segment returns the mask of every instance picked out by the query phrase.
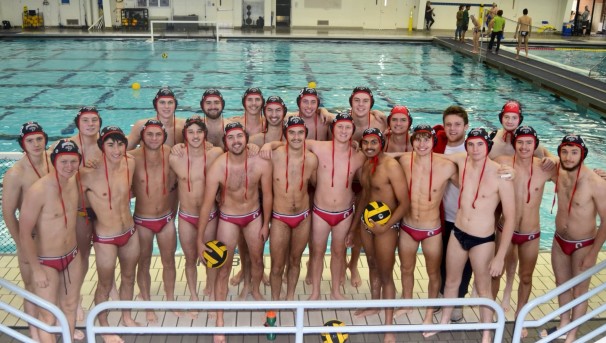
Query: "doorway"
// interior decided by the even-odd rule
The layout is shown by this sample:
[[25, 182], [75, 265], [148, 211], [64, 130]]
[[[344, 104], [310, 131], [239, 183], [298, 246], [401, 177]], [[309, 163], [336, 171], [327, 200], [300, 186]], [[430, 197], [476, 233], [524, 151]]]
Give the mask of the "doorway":
[[276, 28], [289, 28], [291, 24], [291, 0], [276, 0]]

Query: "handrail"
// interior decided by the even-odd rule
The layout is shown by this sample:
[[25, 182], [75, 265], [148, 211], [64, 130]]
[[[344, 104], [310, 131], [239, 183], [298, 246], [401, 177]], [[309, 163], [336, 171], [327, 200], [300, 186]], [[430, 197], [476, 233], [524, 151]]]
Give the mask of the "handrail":
[[[606, 260], [605, 260], [543, 295], [528, 302], [520, 311], [516, 320], [513, 335], [513, 343], [520, 343], [522, 327], [537, 327], [541, 326], [584, 301], [606, 289], [606, 283], [604, 283], [586, 293], [538, 320], [526, 321], [525, 318], [532, 309], [543, 303], [547, 302], [577, 285], [606, 268]], [[561, 328], [537, 342], [548, 342], [554, 339], [596, 316], [600, 313], [606, 311], [606, 304], [603, 304], [592, 311]], [[600, 332], [594, 332], [589, 334], [589, 339], [596, 336], [602, 332], [606, 332], [606, 327], [602, 327]]]
[[[62, 336], [62, 341], [66, 343], [71, 343], [72, 339], [68, 322], [66, 317], [62, 311], [57, 306], [22, 288], [0, 277], [0, 286], [5, 288], [29, 301], [34, 304], [50, 312], [56, 317], [59, 324], [58, 326], [51, 326], [28, 314], [3, 302], [0, 302], [0, 309], [5, 311], [34, 326], [49, 333], [60, 333]], [[4, 325], [0, 325], [0, 331], [24, 342], [35, 342], [34, 340]]]
[[197, 23], [206, 24], [213, 24], [215, 25], [215, 29], [216, 41], [218, 44], [219, 40], [219, 27], [218, 22], [214, 21], [192, 21], [170, 20], [151, 20], [150, 23], [150, 34], [151, 38], [150, 39], [153, 44], [154, 40], [154, 29], [153, 27], [154, 23], [167, 23], [165, 24], [171, 23], [175, 23], [179, 24], [184, 23], [192, 24], [194, 23], [199, 24]]
[[606, 73], [602, 73], [598, 68], [601, 66], [604, 66], [606, 70], [606, 56], [604, 56], [598, 63], [590, 68], [589, 73], [589, 77], [596, 77], [591, 75], [594, 73], [598, 73], [598, 77], [606, 77]]
[[104, 18], [105, 17], [101, 16], [88, 28], [88, 31], [90, 31], [95, 28], [101, 28], [101, 22], [103, 22]]
[[[450, 331], [479, 330], [495, 330], [494, 341], [501, 342], [503, 337], [505, 322], [505, 314], [500, 305], [488, 298], [455, 298], [449, 299], [441, 298], [439, 299], [413, 299], [348, 301], [260, 301], [256, 302], [236, 301], [205, 302], [173, 301], [110, 301], [99, 304], [91, 309], [86, 319], [87, 338], [89, 343], [95, 342], [95, 334], [210, 334], [214, 333], [231, 334], [295, 334], [295, 343], [303, 343], [303, 334], [314, 334], [341, 332], [354, 333], [371, 332], [375, 333], [386, 332]], [[167, 310], [172, 309], [193, 310], [295, 310], [295, 326], [266, 327], [262, 325], [239, 327], [163, 327], [159, 326], [147, 327], [107, 327], [95, 326], [95, 320], [99, 313], [111, 309], [150, 309]], [[489, 323], [441, 324], [381, 325], [371, 325], [357, 326], [353, 325], [337, 327], [313, 326], [304, 327], [304, 310], [314, 310], [348, 308], [422, 307], [427, 307], [428, 303], [432, 306], [489, 306], [497, 313], [497, 321]]]

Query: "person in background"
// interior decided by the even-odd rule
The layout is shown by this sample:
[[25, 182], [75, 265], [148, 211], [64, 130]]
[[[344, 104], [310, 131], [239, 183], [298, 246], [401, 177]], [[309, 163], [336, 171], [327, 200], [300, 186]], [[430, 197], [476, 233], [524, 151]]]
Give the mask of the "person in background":
[[473, 48], [472, 53], [478, 53], [479, 51], [479, 46], [480, 28], [480, 24], [478, 20], [476, 19], [474, 15], [471, 15], [470, 18], [474, 26], [473, 29]]
[[433, 18], [436, 15], [432, 12], [435, 10], [431, 7], [431, 2], [429, 1], [426, 2], [425, 15], [425, 26], [426, 30], [430, 30], [435, 21]]
[[589, 35], [591, 30], [590, 25], [590, 13], [589, 8], [586, 4], [584, 12], [581, 15], [581, 24], [582, 34], [585, 35]]
[[500, 46], [501, 40], [502, 39], [505, 26], [505, 20], [502, 16], [504, 11], [498, 9], [497, 16], [490, 21], [491, 36], [490, 41], [488, 47], [488, 51], [492, 53], [492, 46], [493, 48], [495, 37], [497, 41], [496, 45], [495, 54], [498, 54]]
[[456, 24], [455, 37], [455, 41], [457, 40], [462, 41], [463, 24], [464, 10], [464, 5], [460, 5], [458, 10], [456, 14]]
[[518, 59], [522, 44], [524, 44], [525, 54], [528, 59], [528, 44], [529, 38], [532, 28], [532, 18], [528, 14], [528, 9], [523, 9], [523, 16], [519, 17], [518, 20], [514, 37], [515, 40], [517, 37], [516, 59]]
[[461, 42], [465, 42], [465, 36], [467, 29], [468, 31], [469, 21], [470, 17], [469, 16], [470, 5], [466, 5], [465, 8], [463, 12], [462, 25], [460, 33], [460, 38]]

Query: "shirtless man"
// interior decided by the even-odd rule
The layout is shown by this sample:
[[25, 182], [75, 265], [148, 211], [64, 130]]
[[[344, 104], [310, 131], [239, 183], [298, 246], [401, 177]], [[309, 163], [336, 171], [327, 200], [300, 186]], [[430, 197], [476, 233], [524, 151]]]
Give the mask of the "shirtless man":
[[389, 132], [386, 135], [386, 141], [384, 149], [385, 152], [394, 152], [396, 153], [412, 151], [412, 144], [410, 141], [409, 133], [413, 120], [407, 107], [402, 105], [398, 105], [393, 107], [387, 119], [387, 123]]
[[[33, 184], [24, 195], [19, 221], [19, 238], [20, 248], [31, 268], [31, 276], [35, 294], [59, 307], [66, 316], [72, 337], [78, 340], [84, 339], [84, 335], [80, 332], [75, 337], [76, 310], [79, 298], [82, 279], [81, 259], [77, 258], [76, 224], [78, 196], [78, 187], [74, 176], [78, 170], [81, 157], [77, 146], [72, 140], [60, 140], [51, 153], [51, 161], [55, 169], [55, 173], [48, 173]], [[56, 317], [48, 310], [38, 308], [38, 319], [49, 325], [55, 325]], [[38, 338], [40, 342], [56, 342], [56, 336], [38, 328]], [[44, 145], [40, 144], [36, 152], [41, 153]], [[28, 148], [32, 144], [27, 142]]]
[[[219, 205], [219, 225], [216, 239], [224, 243], [227, 247], [228, 254], [226, 263], [219, 269], [214, 289], [216, 301], [226, 301], [228, 290], [228, 280], [231, 270], [235, 248], [241, 231], [249, 249], [251, 265], [252, 293], [255, 300], [263, 300], [263, 296], [260, 292], [260, 284], [263, 273], [263, 248], [269, 234], [269, 221], [271, 217], [272, 205], [272, 170], [271, 162], [263, 159], [259, 156], [249, 157], [246, 146], [248, 139], [248, 135], [240, 123], [235, 122], [226, 125], [224, 143], [228, 151], [219, 156], [208, 170], [202, 205], [200, 212], [200, 218], [208, 218], [215, 205], [216, 192], [221, 190], [221, 201]], [[198, 252], [201, 257], [206, 249], [204, 239], [207, 226], [202, 221], [198, 228]], [[224, 326], [223, 311], [217, 311], [216, 326]], [[214, 335], [214, 343], [227, 342], [224, 335]], [[244, 289], [241, 294], [248, 295], [248, 290]], [[260, 190], [262, 194], [262, 204], [260, 204]]]
[[339, 113], [331, 123], [332, 141], [316, 141], [310, 140], [306, 142], [307, 147], [318, 157], [319, 166], [317, 174], [317, 182], [314, 200], [311, 241], [313, 246], [311, 260], [313, 290], [309, 300], [318, 300], [320, 296], [320, 283], [322, 274], [324, 257], [326, 250], [328, 235], [331, 234], [331, 273], [332, 287], [330, 296], [332, 300], [344, 300], [345, 298], [340, 290], [345, 264], [345, 241], [351, 226], [353, 217], [354, 194], [352, 188], [353, 176], [366, 160], [361, 152], [354, 151], [351, 144], [355, 127], [353, 118], [347, 114]]
[[[393, 275], [393, 269], [395, 262], [395, 249], [398, 241], [399, 223], [409, 205], [406, 196], [407, 190], [403, 171], [395, 159], [383, 153], [385, 139], [381, 131], [377, 127], [364, 130], [360, 147], [367, 159], [360, 170], [362, 189], [361, 200], [363, 204], [373, 201], [379, 201], [391, 208], [391, 218], [383, 225], [371, 221], [372, 227], [362, 223], [365, 230], [361, 237], [367, 259], [370, 277], [372, 299], [395, 299], [396, 290]], [[385, 312], [385, 325], [393, 325], [394, 307], [386, 307]], [[379, 309], [369, 309], [367, 310], [360, 310], [355, 313], [358, 317], [377, 313]], [[385, 333], [384, 342], [396, 342], [394, 332]], [[364, 207], [359, 207], [356, 212], [359, 216], [362, 212]]]
[[518, 42], [516, 49], [516, 59], [519, 59], [519, 54], [523, 43], [526, 55], [528, 59], [528, 44], [529, 38], [532, 28], [532, 18], [528, 16], [528, 9], [523, 9], [523, 16], [519, 17], [518, 20], [514, 37]]
[[225, 101], [220, 91], [216, 89], [207, 89], [203, 94], [200, 104], [201, 109], [205, 116], [204, 121], [206, 125], [208, 132], [205, 139], [217, 147], [223, 148], [223, 136], [224, 122], [222, 114], [225, 107]]
[[[18, 142], [24, 153], [23, 157], [18, 161], [5, 173], [3, 181], [2, 212], [5, 223], [11, 236], [15, 242], [17, 253], [17, 259], [21, 276], [26, 290], [34, 292], [31, 276], [31, 268], [21, 248], [19, 236], [19, 220], [16, 215], [16, 210], [20, 211], [24, 195], [32, 184], [50, 172], [50, 165], [46, 151], [48, 136], [37, 122], [26, 122], [22, 127]], [[37, 307], [28, 301], [24, 301], [24, 309], [26, 313], [34, 317], [38, 316]], [[31, 338], [39, 341], [38, 329], [30, 324], [29, 329]]]
[[[368, 128], [378, 128], [382, 133], [388, 127], [385, 116], [382, 112], [372, 110], [374, 103], [374, 97], [372, 92], [368, 87], [358, 86], [353, 89], [349, 99], [349, 103], [351, 107], [351, 114], [355, 128], [352, 139], [358, 143], [361, 139], [363, 131]], [[349, 263], [347, 264], [347, 268], [350, 269], [352, 286], [357, 287], [363, 284], [357, 267], [360, 255], [361, 246], [360, 233], [361, 222], [354, 220], [353, 237], [353, 245], [351, 249], [351, 254]], [[354, 193], [358, 194], [361, 190], [359, 182], [356, 179], [353, 185]], [[358, 200], [356, 203], [357, 207], [361, 206]]]
[[[149, 301], [151, 283], [150, 268], [154, 237], [156, 236], [163, 268], [162, 277], [167, 300], [173, 301], [176, 276], [175, 260], [176, 242], [176, 232], [174, 221], [172, 194], [175, 190], [176, 178], [169, 166], [170, 149], [165, 144], [169, 135], [161, 122], [151, 118], [140, 129], [140, 139], [143, 144], [131, 152], [135, 160], [135, 171], [133, 183], [133, 192], [136, 198], [134, 216], [135, 227], [138, 232], [140, 243], [140, 255], [137, 272], [137, 283], [140, 290], [140, 299]], [[156, 323], [157, 319], [154, 311], [148, 311], [147, 316], [148, 322]], [[184, 132], [179, 132], [180, 136]]]
[[334, 116], [324, 108], [320, 108], [320, 96], [315, 88], [304, 87], [299, 93], [296, 99], [298, 110], [299, 111], [288, 115], [295, 115], [304, 119], [309, 135], [307, 138], [321, 141], [325, 141], [329, 139], [329, 124], [332, 120]]
[[128, 142], [129, 144], [127, 150], [131, 150], [135, 149], [142, 139], [140, 135], [141, 129], [149, 119], [154, 119], [159, 121], [163, 124], [168, 136], [167, 137], [165, 144], [171, 147], [178, 143], [182, 143], [183, 141], [182, 131], [185, 121], [184, 119], [176, 117], [175, 113], [178, 102], [172, 90], [165, 86], [160, 89], [153, 100], [153, 105], [156, 112], [156, 117], [149, 118], [136, 121], [132, 128], [128, 137]]
[[[512, 238], [512, 243], [506, 257], [506, 268], [513, 270], [507, 272], [514, 276], [517, 266], [517, 259], [512, 259], [514, 255], [519, 257], [519, 279], [518, 300], [516, 312], [516, 319], [521, 309], [528, 301], [532, 288], [532, 278], [539, 252], [540, 222], [539, 212], [545, 184], [548, 180], [555, 180], [558, 170], [544, 171], [541, 167], [541, 160], [533, 156], [534, 150], [538, 148], [539, 141], [536, 131], [530, 126], [520, 126], [515, 130], [512, 142], [516, 150], [515, 156], [501, 156], [495, 159], [495, 162], [514, 167], [516, 177], [514, 181], [515, 205], [516, 211], [514, 231]], [[502, 305], [504, 309], [509, 309], [510, 304], [511, 286], [508, 284], [504, 292]], [[523, 328], [522, 338], [527, 337], [527, 330]], [[500, 230], [502, 226], [501, 220], [497, 225]]]
[[[510, 182], [499, 175], [499, 165], [488, 157], [492, 143], [484, 129], [479, 128], [470, 130], [465, 142], [467, 154], [443, 155], [457, 164], [459, 171], [459, 182], [461, 189], [459, 200], [459, 208], [452, 234], [455, 239], [450, 239], [447, 251], [446, 282], [444, 298], [456, 298], [463, 268], [469, 256], [475, 276], [474, 283], [479, 297], [494, 299], [491, 290], [491, 279], [503, 273], [505, 255], [512, 238], [515, 217], [514, 192]], [[502, 205], [504, 221], [500, 244], [495, 255], [495, 233], [494, 212], [500, 201]], [[480, 307], [481, 322], [487, 323], [492, 322], [493, 314], [489, 308]], [[452, 307], [444, 307], [442, 311], [441, 324], [447, 324], [451, 318]], [[482, 342], [491, 342], [491, 330], [484, 330]], [[436, 332], [424, 333], [425, 337], [432, 336]]]
[[[115, 280], [116, 260], [120, 263], [120, 285], [119, 294], [120, 300], [129, 301], [133, 300], [136, 267], [140, 251], [139, 238], [136, 234], [130, 207], [130, 193], [135, 166], [135, 160], [126, 154], [127, 138], [121, 129], [115, 126], [109, 126], [102, 129], [97, 143], [102, 155], [96, 168], [82, 168], [81, 173], [82, 191], [84, 192], [97, 216], [94, 228], [93, 237], [98, 284], [95, 293], [95, 304], [99, 304], [108, 300]], [[133, 319], [130, 310], [123, 310], [122, 315], [122, 322], [127, 326], [140, 326]], [[110, 343], [124, 342], [121, 338], [115, 335], [103, 335], [104, 342]], [[99, 323], [103, 326], [109, 326], [107, 311], [98, 315]]]
[[[223, 151], [218, 146], [206, 151], [206, 138], [208, 131], [202, 119], [198, 117], [191, 117], [186, 120], [183, 134], [186, 145], [185, 152], [182, 156], [171, 154], [169, 160], [171, 169], [176, 175], [178, 182], [178, 192], [180, 205], [178, 214], [179, 218], [178, 235], [185, 258], [185, 273], [191, 301], [199, 301], [197, 290], [197, 271], [198, 253], [196, 245], [200, 210], [206, 175], [206, 170]], [[215, 239], [218, 219], [215, 207], [209, 215], [206, 233], [205, 242]], [[212, 297], [212, 290], [216, 274], [214, 268], [206, 268], [206, 287], [203, 294]]]
[[263, 109], [263, 114], [265, 118], [265, 128], [263, 132], [255, 134], [250, 137], [250, 142], [260, 147], [264, 145], [265, 143], [273, 141], [282, 141], [283, 124], [285, 116], [287, 112], [287, 108], [283, 100], [278, 96], [271, 96], [266, 99]]
[[[438, 154], [431, 152], [437, 140], [435, 132], [429, 125], [422, 124], [415, 127], [411, 139], [414, 152], [406, 153], [400, 157], [400, 163], [408, 183], [408, 200], [411, 205], [410, 211], [405, 214], [401, 224], [398, 249], [402, 281], [402, 299], [412, 299], [414, 284], [414, 275], [419, 244], [422, 248], [428, 277], [428, 298], [432, 299], [438, 297], [441, 281], [440, 268], [442, 257], [442, 226], [440, 218], [440, 206], [444, 192], [449, 181], [456, 183], [457, 171], [455, 165]], [[434, 307], [427, 306], [423, 323], [430, 325], [433, 321]], [[397, 315], [411, 312], [410, 308], [396, 311]]]
[[[556, 230], [552, 247], [552, 256], [551, 260], [556, 280], [558, 286], [578, 275], [596, 264], [598, 254], [606, 239], [606, 182], [591, 170], [585, 166], [583, 162], [588, 154], [588, 149], [582, 138], [578, 135], [569, 134], [564, 137], [558, 148], [558, 155], [561, 162], [556, 181], [558, 208], [556, 216]], [[591, 279], [588, 279], [562, 294], [558, 297], [560, 308], [588, 291]], [[583, 302], [561, 315], [559, 329], [586, 314], [587, 302]], [[567, 333], [565, 342], [572, 342], [576, 339], [577, 327]], [[596, 221], [596, 216], [600, 216], [600, 224], [598, 228]]]
[[294, 300], [294, 295], [300, 271], [300, 266], [302, 254], [309, 240], [311, 223], [308, 186], [315, 183], [318, 160], [316, 156], [306, 149], [305, 140], [308, 134], [304, 120], [300, 117], [289, 117], [283, 128], [286, 145], [278, 148], [272, 153], [273, 177], [273, 204], [270, 237], [271, 271], [270, 277], [272, 300], [281, 300], [280, 296], [285, 266], [287, 266], [286, 270], [287, 290], [285, 300]]
[[265, 130], [264, 121], [262, 117], [262, 113], [265, 104], [265, 100], [261, 91], [259, 88], [253, 87], [255, 88], [248, 88], [244, 93], [242, 97], [242, 104], [244, 108], [244, 115], [231, 118], [230, 123], [236, 122], [241, 123], [243, 122], [245, 130], [250, 136], [263, 132]]

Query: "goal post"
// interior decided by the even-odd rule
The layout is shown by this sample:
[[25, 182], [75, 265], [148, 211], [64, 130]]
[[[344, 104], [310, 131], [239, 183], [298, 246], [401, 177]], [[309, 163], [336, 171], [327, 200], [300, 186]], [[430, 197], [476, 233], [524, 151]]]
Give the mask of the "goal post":
[[151, 42], [154, 42], [154, 24], [199, 24], [197, 25], [204, 24], [204, 26], [209, 26], [213, 27], [216, 42], [219, 42], [219, 27], [218, 22], [214, 21], [192, 21], [170, 20], [150, 20], [149, 24], [150, 26], [150, 38]]

